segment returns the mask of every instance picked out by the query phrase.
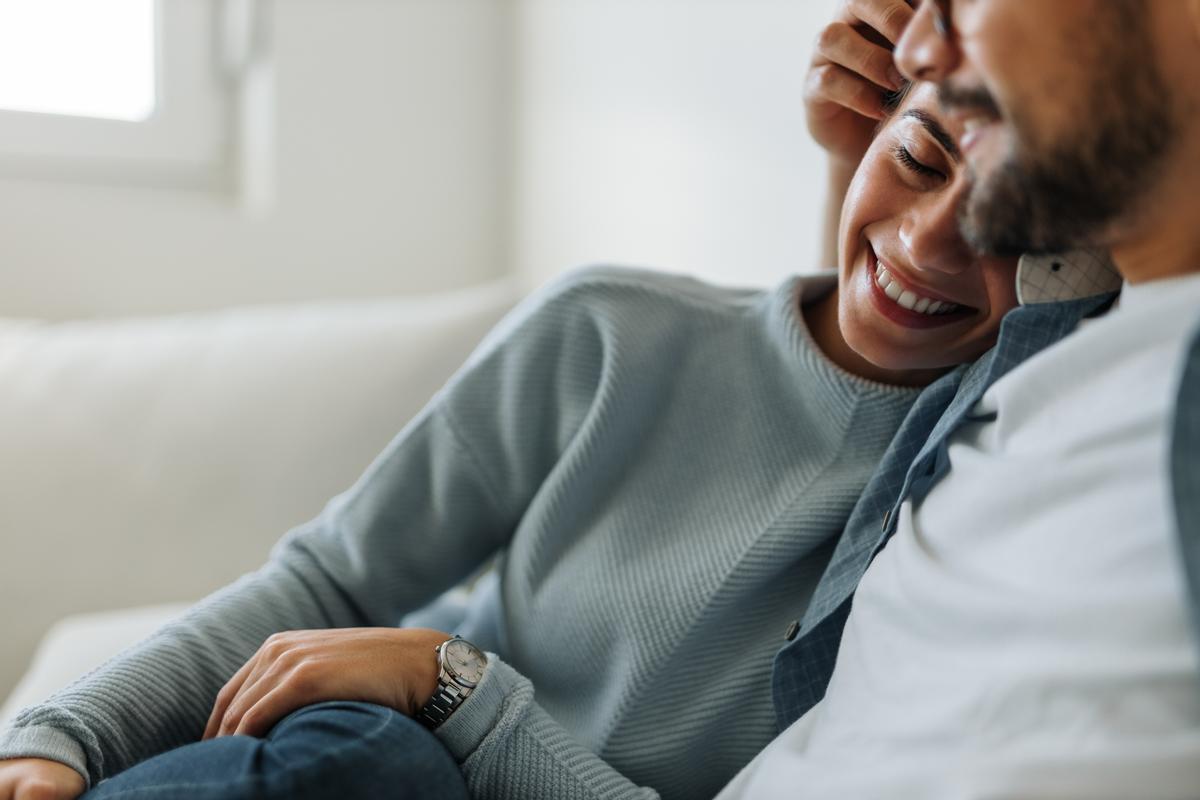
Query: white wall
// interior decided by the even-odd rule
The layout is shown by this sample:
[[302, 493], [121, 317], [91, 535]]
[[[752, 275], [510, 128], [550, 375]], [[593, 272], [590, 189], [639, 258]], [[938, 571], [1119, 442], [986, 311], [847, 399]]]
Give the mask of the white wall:
[[531, 285], [578, 264], [610, 261], [688, 272], [726, 283], [769, 284], [787, 273], [815, 268], [822, 177], [819, 155], [805, 132], [801, 92], [813, 37], [830, 15], [836, 0], [274, 0], [273, 10], [276, 74], [276, 205], [262, 216], [247, 216], [226, 196], [194, 192], [5, 179], [0, 175], [0, 316], [67, 317], [171, 312], [231, 305], [430, 291], [466, 285], [515, 271]]
[[813, 41], [820, 27], [832, 18], [836, 0], [523, 0], [519, 3], [515, 54], [520, 110], [515, 160], [513, 264], [533, 284], [571, 266], [600, 261], [630, 263], [695, 274], [724, 283], [772, 284], [788, 273], [816, 269], [823, 174], [819, 151], [808, 139], [803, 118], [802, 87]]
[[176, 311], [242, 304], [427, 291], [470, 284], [508, 272], [504, 209], [509, 146], [509, 10], [506, 0], [276, 0], [272, 7], [276, 65], [277, 205], [259, 218], [246, 216], [228, 196], [195, 192], [0, 179], [0, 316], [64, 317]]

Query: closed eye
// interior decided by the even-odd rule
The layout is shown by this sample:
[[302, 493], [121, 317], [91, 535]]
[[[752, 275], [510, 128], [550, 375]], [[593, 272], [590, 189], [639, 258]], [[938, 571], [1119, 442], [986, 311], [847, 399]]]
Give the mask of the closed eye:
[[903, 144], [897, 143], [892, 148], [892, 155], [903, 165], [911, 171], [919, 175], [932, 178], [939, 177], [945, 177], [941, 172], [917, 160], [907, 148]]

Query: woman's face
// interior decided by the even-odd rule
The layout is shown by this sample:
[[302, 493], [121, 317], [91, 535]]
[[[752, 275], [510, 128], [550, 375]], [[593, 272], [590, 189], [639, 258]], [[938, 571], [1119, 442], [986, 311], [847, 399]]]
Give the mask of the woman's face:
[[841, 217], [838, 322], [847, 344], [862, 357], [884, 370], [935, 370], [974, 360], [993, 345], [1003, 316], [1016, 305], [1015, 280], [1016, 258], [983, 257], [973, 252], [960, 237], [956, 211], [969, 188], [969, 177], [954, 143], [961, 132], [939, 112], [934, 84], [916, 85], [873, 141], [851, 183]]

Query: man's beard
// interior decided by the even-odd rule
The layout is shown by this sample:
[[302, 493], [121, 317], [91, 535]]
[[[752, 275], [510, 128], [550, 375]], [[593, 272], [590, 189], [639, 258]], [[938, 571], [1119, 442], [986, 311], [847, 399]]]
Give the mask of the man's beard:
[[[1097, 242], [1113, 223], [1130, 212], [1158, 178], [1176, 132], [1166, 84], [1147, 54], [1153, 52], [1144, 16], [1113, 0], [1109, 8], [1112, 35], [1092, 38], [1089, 57], [1079, 62], [1091, 75], [1084, 113], [1076, 115], [1077, 129], [1060, 136], [1054, 145], [1036, 150], [1029, 146], [1019, 114], [1008, 120], [1016, 133], [1016, 143], [996, 170], [972, 180], [973, 185], [959, 212], [959, 225], [964, 238], [979, 251], [1003, 256], [1058, 252]], [[1000, 117], [995, 101], [984, 88], [963, 89], [944, 84], [939, 95], [944, 107], [978, 109]]]

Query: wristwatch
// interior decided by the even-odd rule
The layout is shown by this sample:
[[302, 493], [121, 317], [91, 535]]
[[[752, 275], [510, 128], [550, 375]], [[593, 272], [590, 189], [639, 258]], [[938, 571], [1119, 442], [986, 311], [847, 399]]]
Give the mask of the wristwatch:
[[487, 655], [477, 647], [456, 634], [436, 648], [439, 667], [438, 686], [433, 696], [417, 714], [416, 719], [431, 729], [438, 727], [462, 704], [481, 680], [488, 663]]

